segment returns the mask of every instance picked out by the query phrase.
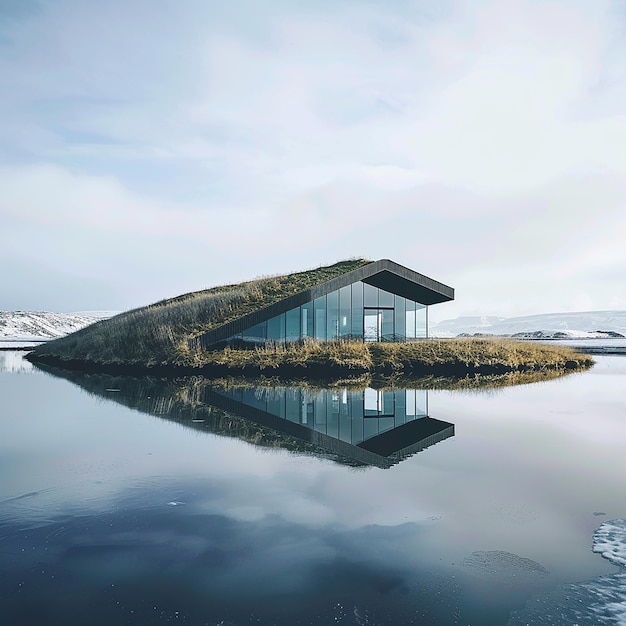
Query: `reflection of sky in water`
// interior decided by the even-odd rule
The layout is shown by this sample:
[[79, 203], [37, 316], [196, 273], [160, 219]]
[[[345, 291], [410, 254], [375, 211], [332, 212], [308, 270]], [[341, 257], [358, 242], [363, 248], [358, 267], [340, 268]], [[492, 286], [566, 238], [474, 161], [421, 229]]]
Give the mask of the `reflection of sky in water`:
[[[22, 352], [12, 351], [6, 351], [2, 350], [0, 353], [0, 372], [11, 373], [25, 373], [32, 372], [34, 368], [31, 363], [25, 360]], [[2, 347], [2, 342], [0, 342], [0, 347]]]
[[160, 488], [156, 485], [144, 492], [139, 507], [134, 491], [119, 493], [113, 505], [98, 513], [76, 514], [23, 528], [23, 523], [7, 522], [2, 525], [3, 543], [11, 539], [2, 570], [11, 570], [15, 595], [7, 603], [9, 610], [38, 611], [28, 603], [43, 583], [55, 607], [77, 600], [73, 617], [90, 615], [96, 606], [96, 624], [135, 613], [136, 623], [156, 612], [172, 616], [178, 611], [195, 623], [209, 609], [211, 618], [245, 620], [252, 614], [281, 615], [288, 621], [288, 615], [322, 616], [305, 623], [328, 623], [328, 618], [340, 616], [336, 604], [350, 600], [346, 609], [379, 612], [392, 601], [392, 613], [401, 624], [417, 599], [411, 595], [416, 558], [405, 549], [420, 536], [420, 529], [414, 524], [392, 527], [367, 526], [351, 530], [327, 525], [312, 532], [311, 527], [272, 515], [256, 521], [236, 520], [224, 515], [204, 512], [196, 500], [199, 484], [183, 486], [189, 501], [176, 507], [160, 501]]
[[[3, 558], [2, 590], [18, 594], [17, 577], [29, 581], [31, 594], [50, 594], [39, 602], [101, 603], [102, 614], [113, 620], [118, 600], [128, 607], [139, 586], [153, 590], [143, 599], [162, 598], [168, 612], [178, 605], [200, 611], [201, 596], [224, 608], [210, 616], [239, 623], [227, 606], [227, 587], [248, 603], [240, 610], [258, 610], [253, 589], [289, 613], [289, 599], [310, 611], [311, 623], [330, 623], [343, 610], [345, 623], [369, 623], [359, 614], [371, 609], [370, 623], [385, 623], [381, 606], [395, 606], [395, 617], [417, 614], [419, 610], [472, 613], [467, 596], [486, 602], [495, 584], [462, 566], [471, 553], [506, 553], [541, 564], [550, 575], [528, 581], [525, 589], [503, 588], [499, 596], [520, 607], [531, 592], [613, 572], [614, 568], [590, 550], [593, 531], [605, 519], [626, 517], [624, 493], [626, 425], [623, 389], [626, 359], [606, 357], [590, 372], [550, 382], [487, 393], [429, 392], [429, 414], [456, 425], [456, 436], [386, 470], [349, 468], [321, 459], [259, 448], [234, 439], [204, 434], [90, 396], [68, 382], [39, 373], [29, 376], [0, 373], [0, 524]], [[419, 605], [417, 591], [439, 587], [449, 600], [445, 607]], [[55, 582], [46, 592], [37, 569], [41, 563], [55, 571]], [[84, 599], [69, 595], [72, 584], [85, 592]], [[137, 614], [148, 609], [135, 602]], [[35, 491], [37, 495], [7, 501]], [[114, 583], [120, 595], [106, 589]]]

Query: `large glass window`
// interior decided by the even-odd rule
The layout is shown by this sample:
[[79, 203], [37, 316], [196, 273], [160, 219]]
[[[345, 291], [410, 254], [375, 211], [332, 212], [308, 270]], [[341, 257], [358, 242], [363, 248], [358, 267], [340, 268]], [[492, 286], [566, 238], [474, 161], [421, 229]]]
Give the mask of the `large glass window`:
[[378, 307], [378, 289], [375, 287], [366, 283], [363, 283], [364, 303], [364, 307]]
[[314, 300], [314, 312], [315, 328], [314, 326], [315, 338], [318, 340], [326, 340], [326, 296], [323, 296]]
[[327, 339], [329, 340], [338, 338], [339, 334], [339, 291], [335, 291], [327, 294]]
[[406, 313], [405, 317], [406, 333], [406, 339], [415, 339], [415, 304], [413, 301], [406, 299]]
[[378, 300], [378, 306], [381, 308], [386, 308], [388, 307], [393, 308], [394, 304], [394, 294], [388, 292], [381, 289], [379, 289]]
[[416, 303], [416, 332], [415, 336], [419, 338], [423, 338], [427, 337], [427, 307]]
[[300, 339], [300, 321], [301, 313], [299, 307], [286, 312], [286, 341], [296, 341]]
[[406, 323], [405, 310], [406, 302], [405, 298], [396, 295], [394, 301], [394, 306], [395, 326], [394, 331], [396, 340], [403, 341], [406, 339]]
[[305, 304], [300, 307], [301, 311], [301, 333], [303, 338], [308, 337], [313, 337], [313, 304], [314, 303], [310, 302]]
[[270, 319], [267, 323], [268, 327], [268, 333], [267, 337], [269, 341], [281, 342], [285, 340], [285, 313]]
[[349, 284], [348, 286], [341, 288], [339, 292], [339, 337], [346, 338], [351, 336], [352, 321], [351, 300], [351, 287]]
[[363, 338], [363, 283], [360, 281], [351, 285], [352, 299], [352, 336], [356, 338]]
[[259, 343], [266, 341], [267, 323], [263, 322], [252, 327], [248, 329], [243, 332], [243, 340], [248, 342]]

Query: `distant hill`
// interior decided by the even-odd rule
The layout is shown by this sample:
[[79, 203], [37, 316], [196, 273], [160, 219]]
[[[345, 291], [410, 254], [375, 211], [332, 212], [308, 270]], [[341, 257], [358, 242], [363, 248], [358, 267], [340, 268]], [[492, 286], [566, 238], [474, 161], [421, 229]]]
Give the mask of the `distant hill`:
[[87, 326], [97, 321], [108, 318], [117, 313], [112, 311], [90, 311], [69, 313], [10, 311], [0, 311], [0, 341], [45, 341], [63, 336]]
[[[487, 334], [512, 336], [520, 333], [524, 334], [542, 332], [548, 337], [557, 334], [577, 338], [592, 337], [597, 331], [614, 332], [626, 336], [626, 311], [593, 311], [589, 312], [556, 313], [507, 318], [495, 316], [466, 316], [439, 322], [430, 326], [430, 334], [434, 337], [455, 337], [459, 335]], [[0, 342], [13, 341], [45, 341], [64, 336], [98, 321], [116, 315], [117, 311], [85, 311], [70, 313], [7, 311], [0, 311]]]
[[492, 316], [467, 316], [449, 320], [445, 320], [430, 326], [430, 335], [437, 337], [455, 337], [462, 334], [469, 335], [484, 334], [514, 336], [521, 333], [525, 335], [542, 332], [545, 337], [579, 338], [599, 336], [598, 331], [607, 334], [617, 333], [626, 336], [626, 311], [618, 310], [616, 311], [598, 311], [544, 314], [507, 318]]

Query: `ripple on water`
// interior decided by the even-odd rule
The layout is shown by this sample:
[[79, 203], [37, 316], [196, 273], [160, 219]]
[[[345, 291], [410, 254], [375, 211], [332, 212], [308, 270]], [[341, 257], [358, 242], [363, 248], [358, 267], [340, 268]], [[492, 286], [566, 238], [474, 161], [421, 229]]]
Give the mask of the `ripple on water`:
[[549, 575], [548, 570], [535, 561], [504, 551], [476, 551], [464, 559], [463, 568], [471, 574], [487, 579], [491, 579], [506, 583], [519, 583], [525, 581], [529, 582], [539, 578], [544, 578]]

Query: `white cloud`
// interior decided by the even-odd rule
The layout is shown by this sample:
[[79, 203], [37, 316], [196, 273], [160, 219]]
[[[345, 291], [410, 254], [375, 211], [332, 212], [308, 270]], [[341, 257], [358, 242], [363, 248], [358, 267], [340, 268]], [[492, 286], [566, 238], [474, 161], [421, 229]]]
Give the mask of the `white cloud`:
[[[392, 258], [458, 287], [457, 309], [483, 307], [494, 313], [536, 311], [549, 303], [570, 308], [583, 297], [603, 309], [616, 300], [608, 285], [625, 261], [611, 225], [623, 224], [623, 186], [617, 182], [626, 172], [626, 133], [623, 115], [626, 93], [619, 88], [625, 56], [616, 13], [611, 2], [532, 2], [523, 0], [456, 2], [434, 11], [414, 3], [393, 8], [351, 3], [336, 7], [242, 4], [238, 7], [136, 1], [99, 4], [62, 0], [2, 25], [8, 51], [0, 60], [0, 111], [5, 121], [0, 131], [1, 203], [7, 242], [2, 256], [75, 274], [100, 276], [106, 283], [110, 265], [117, 267], [120, 294], [126, 289], [138, 297], [156, 295], [154, 290], [133, 291], [133, 272], [141, 272], [145, 283], [160, 278], [164, 295], [196, 287], [319, 264], [352, 255]], [[505, 284], [507, 275], [516, 278], [517, 289], [485, 289], [483, 285]], [[554, 295], [553, 281], [559, 281], [563, 295]]]

